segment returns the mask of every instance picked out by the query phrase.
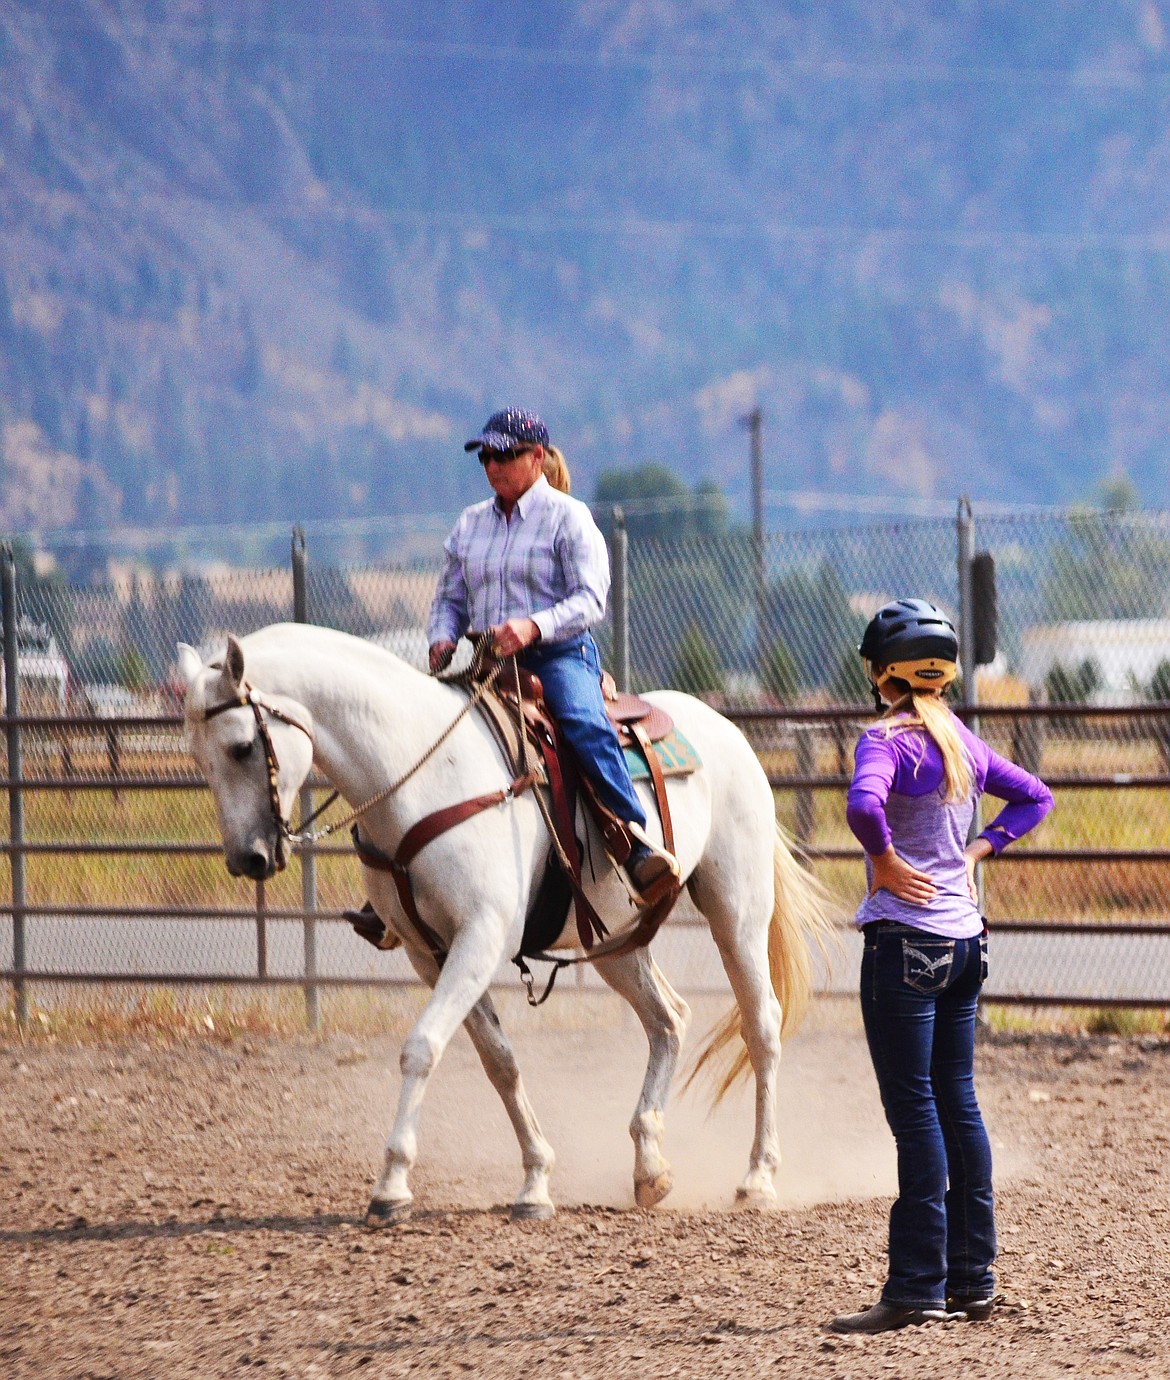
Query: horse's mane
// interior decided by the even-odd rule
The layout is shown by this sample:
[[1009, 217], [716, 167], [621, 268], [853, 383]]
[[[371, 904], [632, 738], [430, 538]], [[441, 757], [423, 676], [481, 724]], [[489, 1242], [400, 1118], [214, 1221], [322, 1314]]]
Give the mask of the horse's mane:
[[261, 658], [272, 652], [309, 644], [329, 644], [328, 649], [335, 654], [340, 652], [366, 662], [375, 673], [380, 670], [411, 671], [419, 675], [426, 674], [384, 646], [363, 637], [319, 625], [284, 622], [266, 626], [240, 639], [247, 660], [253, 654]]

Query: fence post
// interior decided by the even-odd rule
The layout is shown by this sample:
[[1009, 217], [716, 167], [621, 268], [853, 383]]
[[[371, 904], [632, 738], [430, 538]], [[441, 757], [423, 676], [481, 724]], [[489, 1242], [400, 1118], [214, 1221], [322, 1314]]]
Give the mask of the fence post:
[[764, 644], [766, 625], [765, 612], [766, 604], [765, 552], [763, 509], [763, 480], [762, 409], [757, 405], [739, 421], [748, 430], [750, 439], [750, 475], [752, 522], [753, 597], [755, 625], [754, 639], [755, 667], [757, 676], [762, 675], [766, 648]]
[[6, 730], [9, 785], [10, 859], [12, 886], [13, 958], [15, 1013], [18, 1025], [22, 1030], [28, 1023], [28, 993], [22, 974], [26, 970], [24, 816], [24, 801], [20, 781], [22, 774], [21, 733], [19, 724], [14, 721], [20, 714], [18, 663], [16, 566], [12, 547], [5, 542], [0, 557], [0, 583], [3, 607], [3, 649], [7, 723]]
[[[978, 702], [977, 681], [973, 566], [975, 550], [975, 524], [970, 499], [962, 496], [958, 503], [956, 522], [957, 538], [957, 568], [960, 610], [959, 627], [959, 651], [962, 674], [962, 704], [967, 709], [974, 709]], [[980, 913], [985, 909], [983, 868], [981, 863], [975, 866], [975, 877]], [[981, 832], [981, 811], [977, 800], [968, 835], [968, 842]], [[978, 715], [973, 713], [967, 716], [967, 726], [977, 735], [980, 730]]]
[[613, 527], [611, 560], [612, 570], [611, 589], [613, 625], [614, 677], [618, 690], [629, 691], [629, 627], [628, 538], [623, 509], [616, 505], [612, 512]]
[[[299, 852], [301, 862], [303, 926], [304, 995], [307, 1027], [314, 1033], [320, 1028], [320, 991], [316, 979], [318, 975], [317, 942], [317, 922], [309, 914], [317, 911], [317, 862], [315, 844], [301, 845]], [[291, 550], [293, 580], [294, 622], [309, 623], [307, 580], [307, 543], [303, 528], [298, 526], [293, 528]], [[309, 819], [313, 811], [313, 790], [307, 786], [300, 791], [300, 813], [302, 821]]]
[[[111, 778], [116, 783], [121, 774], [121, 762], [120, 747], [117, 728], [112, 722], [106, 722], [105, 733], [108, 765]], [[121, 796], [118, 788], [115, 783], [112, 788], [112, 800], [116, 803], [120, 802]]]
[[[1035, 775], [1041, 775], [1042, 765], [1044, 727], [1043, 721], [1037, 718], [1028, 717], [1016, 719], [1013, 724], [1012, 737], [1012, 758], [1020, 766]], [[1041, 693], [1032, 688], [1029, 693], [1029, 704], [1043, 703]]]
[[257, 880], [256, 885], [256, 931], [257, 977], [260, 982], [266, 981], [268, 976], [267, 915], [266, 896], [266, 885], [264, 880]]

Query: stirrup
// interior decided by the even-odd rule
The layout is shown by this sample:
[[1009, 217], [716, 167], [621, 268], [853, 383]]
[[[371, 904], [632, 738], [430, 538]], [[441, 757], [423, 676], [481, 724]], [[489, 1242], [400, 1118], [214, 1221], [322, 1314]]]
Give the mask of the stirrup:
[[356, 934], [377, 949], [384, 951], [400, 947], [401, 941], [397, 934], [383, 921], [368, 898], [360, 910], [343, 910], [342, 915], [352, 926]]
[[666, 862], [670, 871], [677, 881], [681, 876], [681, 870], [677, 859], [674, 854], [652, 840], [641, 826], [632, 820], [626, 823], [627, 831], [636, 839], [650, 849], [652, 853], [661, 858]]

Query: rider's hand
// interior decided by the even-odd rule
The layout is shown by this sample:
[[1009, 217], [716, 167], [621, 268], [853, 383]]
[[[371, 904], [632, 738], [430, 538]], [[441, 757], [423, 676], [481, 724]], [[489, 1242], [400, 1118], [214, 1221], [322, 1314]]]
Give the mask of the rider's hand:
[[515, 655], [539, 639], [540, 631], [536, 623], [530, 618], [513, 618], [492, 629], [492, 650], [497, 656], [506, 657]]
[[444, 669], [454, 655], [456, 644], [450, 641], [440, 641], [430, 646], [428, 656], [430, 673], [434, 674]]
[[602, 669], [600, 678], [603, 697], [606, 701], [616, 701], [618, 697], [618, 690], [614, 678], [609, 671]]
[[892, 845], [883, 854], [871, 857], [873, 868], [873, 879], [870, 896], [879, 890], [884, 890], [899, 899], [918, 905], [926, 906], [937, 893], [937, 888], [928, 874], [919, 870], [898, 855]]

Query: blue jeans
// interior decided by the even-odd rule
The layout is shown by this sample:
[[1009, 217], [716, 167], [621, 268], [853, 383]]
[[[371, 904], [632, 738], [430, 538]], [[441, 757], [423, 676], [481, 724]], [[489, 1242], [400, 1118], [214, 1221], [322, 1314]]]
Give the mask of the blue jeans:
[[602, 802], [622, 820], [645, 827], [646, 816], [631, 779], [629, 769], [615, 731], [606, 714], [600, 683], [601, 666], [596, 644], [589, 633], [558, 643], [536, 643], [520, 656], [521, 664], [541, 678], [546, 702], [580, 766], [595, 786]]
[[896, 1141], [899, 1195], [890, 1212], [888, 1278], [881, 1297], [890, 1304], [917, 1307], [941, 1307], [947, 1295], [981, 1299], [994, 1293], [993, 1263], [996, 1253], [990, 1145], [975, 1095], [973, 1070], [976, 1005], [986, 971], [986, 936], [954, 941], [890, 921], [865, 926], [861, 981], [861, 1005], [866, 1034], [886, 1117]]

